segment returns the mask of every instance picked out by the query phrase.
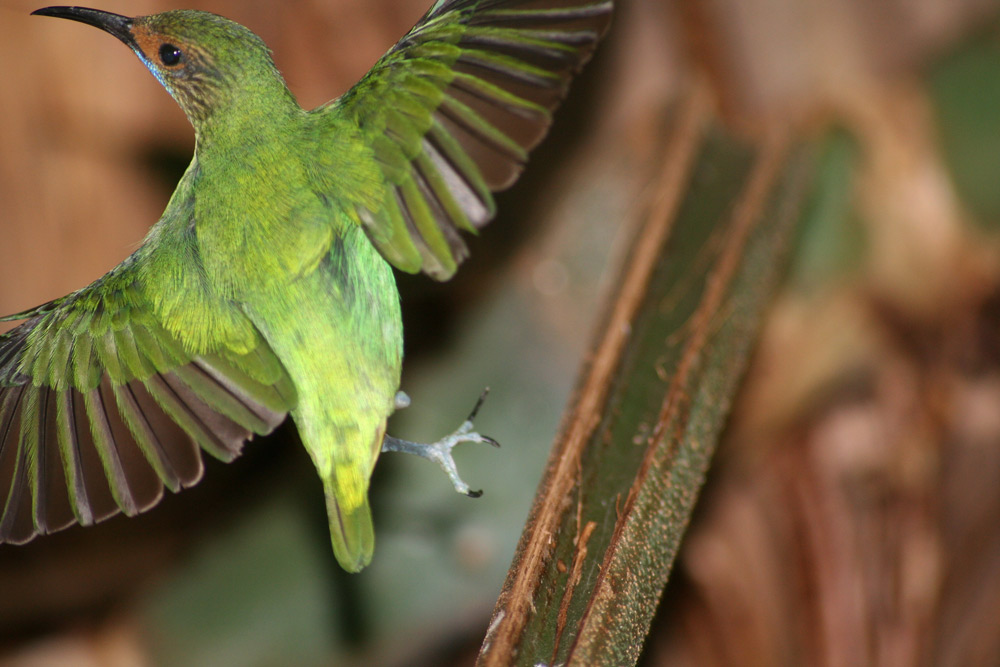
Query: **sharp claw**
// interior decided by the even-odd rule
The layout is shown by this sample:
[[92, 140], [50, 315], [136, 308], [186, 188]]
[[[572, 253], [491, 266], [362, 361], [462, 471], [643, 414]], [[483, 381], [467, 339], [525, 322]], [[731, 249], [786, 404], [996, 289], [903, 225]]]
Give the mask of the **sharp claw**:
[[501, 447], [500, 443], [491, 437], [480, 435], [482, 441], [493, 446], [497, 448]]
[[490, 390], [490, 387], [485, 387], [483, 391], [479, 397], [474, 407], [468, 417], [466, 422], [470, 423], [473, 422], [485, 400]]
[[466, 495], [471, 498], [478, 498], [482, 496], [483, 494], [483, 490], [479, 490], [473, 491], [474, 490], [470, 490], [466, 492]]

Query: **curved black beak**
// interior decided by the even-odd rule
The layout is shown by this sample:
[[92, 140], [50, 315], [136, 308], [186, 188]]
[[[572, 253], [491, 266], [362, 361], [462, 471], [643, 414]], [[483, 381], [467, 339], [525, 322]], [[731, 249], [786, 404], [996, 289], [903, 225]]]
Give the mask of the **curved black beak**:
[[131, 47], [136, 45], [131, 31], [132, 19], [128, 17], [104, 11], [82, 7], [64, 6], [52, 6], [33, 11], [31, 15], [49, 16], [73, 20], [97, 27], [113, 35]]

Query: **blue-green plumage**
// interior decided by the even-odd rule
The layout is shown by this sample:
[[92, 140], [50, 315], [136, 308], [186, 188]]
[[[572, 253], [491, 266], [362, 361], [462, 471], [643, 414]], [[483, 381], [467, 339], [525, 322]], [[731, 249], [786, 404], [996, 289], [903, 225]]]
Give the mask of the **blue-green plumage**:
[[161, 218], [134, 254], [91, 286], [33, 310], [5, 318], [27, 320], [0, 338], [0, 541], [19, 543], [75, 523], [90, 524], [119, 512], [135, 514], [155, 505], [165, 487], [175, 492], [198, 481], [202, 473], [200, 450], [230, 461], [254, 434], [268, 433], [290, 414], [324, 484], [335, 556], [346, 569], [356, 572], [371, 561], [374, 539], [367, 484], [382, 449], [431, 451], [463, 492], [448, 451], [458, 440], [489, 440], [463, 429], [430, 449], [386, 437], [385, 421], [394, 409], [402, 359], [402, 324], [392, 267], [447, 280], [468, 253], [459, 232], [473, 232], [494, 217], [493, 192], [511, 184], [547, 128], [572, 75], [587, 60], [610, 20], [611, 0], [442, 0], [347, 94], [311, 112], [301, 109], [279, 75], [263, 42], [242, 26], [215, 15], [187, 10], [133, 18], [73, 6], [36, 11], [101, 27], [128, 44], [180, 105], [196, 130], [196, 154]]

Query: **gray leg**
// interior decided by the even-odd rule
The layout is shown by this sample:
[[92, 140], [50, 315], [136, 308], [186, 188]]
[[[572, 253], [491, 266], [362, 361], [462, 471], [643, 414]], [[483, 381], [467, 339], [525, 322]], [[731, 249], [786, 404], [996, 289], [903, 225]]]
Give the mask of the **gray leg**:
[[[383, 436], [382, 452], [403, 452], [417, 455], [435, 462], [445, 471], [457, 491], [470, 497], [480, 497], [483, 491], [473, 491], [459, 476], [451, 451], [456, 445], [462, 442], [486, 443], [499, 448], [499, 444], [493, 439], [473, 431], [473, 421], [489, 390], [487, 388], [481, 395], [471, 413], [455, 432], [432, 444], [417, 443], [392, 437], [388, 435]], [[397, 397], [397, 406], [401, 403], [398, 392]]]
[[411, 400], [409, 396], [404, 392], [400, 390], [396, 392], [394, 399], [394, 406], [396, 410], [404, 409], [410, 406]]

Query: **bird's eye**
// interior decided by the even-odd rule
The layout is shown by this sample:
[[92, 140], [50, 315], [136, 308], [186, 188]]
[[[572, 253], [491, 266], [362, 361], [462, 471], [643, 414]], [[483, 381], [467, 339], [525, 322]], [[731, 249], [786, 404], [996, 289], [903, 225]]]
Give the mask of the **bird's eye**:
[[159, 57], [164, 66], [170, 67], [178, 64], [181, 60], [183, 55], [180, 49], [173, 44], [165, 43], [159, 48]]

